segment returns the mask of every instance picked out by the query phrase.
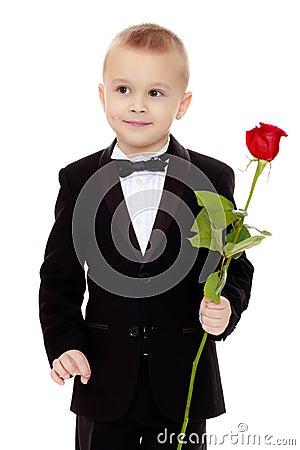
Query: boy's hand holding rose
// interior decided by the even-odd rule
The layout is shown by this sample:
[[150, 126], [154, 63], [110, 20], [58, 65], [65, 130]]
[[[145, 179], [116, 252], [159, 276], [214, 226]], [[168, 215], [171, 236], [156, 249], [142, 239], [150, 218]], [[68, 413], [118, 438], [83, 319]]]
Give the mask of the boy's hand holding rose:
[[221, 296], [220, 299], [220, 303], [218, 304], [204, 297], [201, 302], [200, 309], [200, 313], [202, 328], [208, 333], [216, 336], [222, 334], [228, 325], [231, 313], [231, 306], [229, 301], [225, 297]]

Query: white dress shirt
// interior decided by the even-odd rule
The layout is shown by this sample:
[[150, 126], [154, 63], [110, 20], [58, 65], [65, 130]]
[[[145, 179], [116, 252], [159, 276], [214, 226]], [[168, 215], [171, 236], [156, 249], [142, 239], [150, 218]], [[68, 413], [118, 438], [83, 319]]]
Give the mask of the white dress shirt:
[[[126, 177], [120, 177], [120, 181], [124, 197], [131, 221], [142, 253], [145, 254], [148, 243], [156, 217], [163, 190], [167, 168], [166, 164], [164, 171], [152, 172], [146, 170], [134, 172]], [[169, 141], [161, 150], [149, 156], [139, 155], [129, 158], [116, 144], [111, 155], [111, 159], [126, 159], [133, 162], [140, 161], [145, 161], [161, 155], [167, 151]]]

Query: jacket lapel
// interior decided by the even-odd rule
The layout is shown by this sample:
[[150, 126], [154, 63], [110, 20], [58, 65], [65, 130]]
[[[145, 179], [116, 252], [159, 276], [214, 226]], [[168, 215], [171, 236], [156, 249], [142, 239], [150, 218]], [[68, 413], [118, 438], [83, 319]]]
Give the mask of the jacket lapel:
[[139, 262], [142, 261], [143, 256], [140, 249], [131, 221], [122, 190], [117, 167], [114, 160], [111, 160], [111, 155], [116, 142], [116, 138], [111, 145], [106, 149], [103, 152], [99, 160], [99, 181], [103, 196], [103, 197], [112, 219], [111, 230], [113, 234], [116, 226], [122, 237], [122, 242], [117, 244], [119, 251], [123, 252], [125, 257], [128, 256], [128, 247], [132, 254], [132, 259]]
[[141, 264], [141, 268], [151, 259], [162, 243], [179, 206], [185, 190], [185, 182], [187, 181], [190, 168], [190, 160], [189, 153], [177, 141], [171, 134], [169, 146], [167, 152], [170, 156], [164, 187], [156, 218], [149, 241], [148, 247], [145, 256], [141, 253], [137, 238], [133, 228], [122, 190], [117, 168], [115, 161], [111, 160], [111, 156], [116, 140], [102, 153], [99, 162], [99, 181], [104, 197], [105, 202], [113, 220], [112, 227], [116, 226], [124, 241], [124, 245], [125, 257], [128, 252], [128, 246], [135, 261]]

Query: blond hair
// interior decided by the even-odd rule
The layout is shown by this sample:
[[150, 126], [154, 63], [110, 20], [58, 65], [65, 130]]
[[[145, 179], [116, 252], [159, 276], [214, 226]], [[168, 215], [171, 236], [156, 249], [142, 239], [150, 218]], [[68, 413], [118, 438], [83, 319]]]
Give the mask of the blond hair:
[[103, 66], [103, 79], [106, 70], [109, 56], [112, 49], [116, 46], [122, 46], [133, 49], [143, 50], [152, 53], [165, 53], [171, 50], [177, 51], [182, 60], [183, 66], [182, 75], [187, 87], [190, 73], [189, 68], [189, 63], [187, 51], [181, 39], [172, 31], [159, 25], [151, 23], [142, 23], [144, 24], [130, 26], [117, 34], [110, 44], [104, 59]]

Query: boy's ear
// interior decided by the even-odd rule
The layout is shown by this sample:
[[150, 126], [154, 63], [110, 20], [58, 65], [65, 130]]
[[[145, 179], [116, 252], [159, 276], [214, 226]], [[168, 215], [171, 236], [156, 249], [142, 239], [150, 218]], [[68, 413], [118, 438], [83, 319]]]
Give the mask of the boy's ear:
[[179, 108], [177, 112], [176, 119], [179, 120], [183, 117], [188, 109], [189, 106], [192, 98], [192, 92], [189, 91], [184, 94], [180, 103], [180, 104]]
[[104, 89], [104, 85], [100, 83], [98, 86], [98, 90], [100, 99], [104, 112], [105, 112], [105, 100]]

